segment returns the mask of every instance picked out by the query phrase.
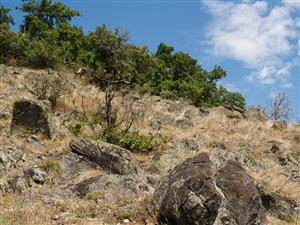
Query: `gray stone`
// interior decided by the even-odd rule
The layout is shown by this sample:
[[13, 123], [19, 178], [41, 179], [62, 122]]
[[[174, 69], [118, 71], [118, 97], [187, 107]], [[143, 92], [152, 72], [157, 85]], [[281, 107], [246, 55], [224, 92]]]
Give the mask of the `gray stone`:
[[150, 202], [149, 207], [161, 224], [178, 225], [182, 224], [197, 225], [261, 225], [266, 224], [266, 217], [265, 210], [261, 203], [260, 196], [251, 178], [245, 172], [239, 163], [235, 161], [227, 161], [224, 167], [217, 171], [208, 154], [202, 153], [195, 157], [188, 159], [174, 168], [169, 175], [162, 179], [159, 186]]
[[251, 108], [246, 111], [245, 116], [246, 119], [252, 121], [260, 121], [264, 122], [268, 120], [266, 113], [263, 111], [264, 110], [258, 107], [254, 108]]
[[77, 154], [81, 155], [94, 162], [100, 166], [105, 170], [110, 173], [123, 174], [121, 175], [128, 174], [139, 174], [139, 166], [132, 153], [129, 151], [116, 145], [115, 145], [100, 141], [96, 141], [89, 139], [82, 139], [80, 140], [74, 140], [70, 142], [70, 147], [73, 152]]

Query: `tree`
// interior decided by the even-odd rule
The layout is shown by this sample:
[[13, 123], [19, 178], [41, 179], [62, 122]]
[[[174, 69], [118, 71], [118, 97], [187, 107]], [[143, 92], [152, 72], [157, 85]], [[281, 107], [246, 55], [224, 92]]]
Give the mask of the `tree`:
[[0, 2], [0, 25], [4, 24], [8, 25], [10, 24], [14, 24], [14, 20], [13, 20], [12, 16], [9, 15], [9, 13], [11, 10], [7, 8], [5, 8]]
[[72, 19], [73, 17], [81, 15], [80, 13], [59, 2], [52, 2], [52, 0], [22, 0], [24, 3], [19, 7], [26, 14], [24, 18], [24, 22], [21, 26], [21, 30], [24, 32], [29, 31], [29, 33], [36, 36], [38, 32], [39, 33], [47, 29], [52, 28], [58, 27], [62, 23], [68, 24]]
[[287, 121], [289, 118], [289, 113], [290, 113], [292, 109], [290, 103], [288, 99], [288, 95], [286, 93], [282, 92], [276, 92], [274, 95], [273, 99], [271, 102], [270, 110], [269, 114], [272, 119], [276, 121]]

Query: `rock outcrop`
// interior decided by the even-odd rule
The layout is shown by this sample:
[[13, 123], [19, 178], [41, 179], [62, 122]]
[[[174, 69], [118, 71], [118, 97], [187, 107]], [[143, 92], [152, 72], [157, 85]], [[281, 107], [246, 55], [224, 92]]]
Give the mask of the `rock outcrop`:
[[26, 99], [22, 99], [14, 103], [13, 110], [11, 126], [11, 133], [17, 133], [21, 132], [32, 133], [41, 132], [50, 139], [54, 137], [54, 133], [52, 119], [50, 106], [45, 102], [39, 101], [35, 101]]
[[163, 224], [177, 225], [181, 224], [196, 225], [261, 225], [266, 224], [266, 216], [264, 207], [262, 205], [259, 193], [254, 184], [252, 179], [247, 175], [239, 163], [235, 161], [227, 161], [226, 165], [218, 171], [207, 153], [202, 153], [195, 157], [188, 159], [175, 167], [173, 171], [161, 181], [159, 186], [150, 202], [149, 206], [153, 213], [157, 215], [158, 221]]
[[96, 141], [89, 139], [83, 139], [81, 140], [74, 140], [70, 142], [70, 146], [71, 150], [75, 153], [83, 156], [94, 162], [109, 173], [113, 173], [122, 175], [129, 174], [139, 174], [139, 167], [131, 152], [125, 149], [115, 145], [100, 141]]

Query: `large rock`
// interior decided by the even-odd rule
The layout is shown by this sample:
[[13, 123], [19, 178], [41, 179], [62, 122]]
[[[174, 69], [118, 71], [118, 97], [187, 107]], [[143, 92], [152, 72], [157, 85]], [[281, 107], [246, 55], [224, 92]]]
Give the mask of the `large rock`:
[[153, 193], [153, 188], [148, 184], [146, 179], [142, 179], [141, 177], [126, 175], [109, 174], [107, 175], [99, 175], [87, 178], [69, 187], [72, 192], [81, 197], [88, 197], [92, 195], [99, 195], [95, 196], [104, 203], [109, 203], [113, 204], [119, 202], [120, 200], [131, 199], [136, 199], [147, 194]]
[[195, 157], [188, 159], [182, 163], [176, 166], [172, 172], [162, 180], [149, 205], [153, 213], [157, 215], [158, 221], [162, 224], [178, 225], [182, 224], [189, 225], [258, 225], [266, 224], [266, 219], [265, 210], [261, 203], [260, 196], [251, 178], [245, 172], [239, 163], [235, 161], [228, 161], [224, 167], [218, 171], [210, 159], [209, 155], [204, 152]]
[[14, 103], [11, 127], [11, 133], [17, 133], [21, 132], [32, 133], [41, 132], [49, 138], [53, 138], [54, 134], [52, 119], [51, 114], [51, 108], [46, 102], [29, 100], [27, 99], [23, 99]]
[[257, 107], [253, 107], [253, 108], [248, 109], [245, 114], [245, 118], [248, 120], [253, 121], [260, 121], [264, 122], [268, 119], [266, 114], [262, 108]]
[[138, 174], [139, 170], [139, 167], [137, 162], [134, 158], [131, 152], [125, 149], [115, 145], [100, 141], [96, 141], [89, 139], [82, 139], [80, 140], [74, 140], [70, 142], [70, 146], [71, 150], [75, 153], [83, 156], [96, 163], [109, 173], [122, 174], [120, 175], [129, 174]]
[[220, 106], [216, 107], [214, 107], [209, 109], [209, 114], [213, 115], [217, 117], [223, 116], [228, 118], [231, 119], [243, 119], [244, 117], [244, 115], [243, 110], [236, 107]]

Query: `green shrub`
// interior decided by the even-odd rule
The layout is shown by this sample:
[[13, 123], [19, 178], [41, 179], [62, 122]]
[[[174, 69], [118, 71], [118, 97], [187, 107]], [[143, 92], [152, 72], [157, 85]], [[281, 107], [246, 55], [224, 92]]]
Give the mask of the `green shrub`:
[[78, 123], [72, 124], [68, 127], [72, 134], [74, 134], [76, 136], [82, 136], [83, 132], [83, 128], [82, 124], [77, 122]]
[[61, 165], [57, 160], [51, 159], [47, 159], [43, 161], [42, 161], [39, 166], [41, 168], [49, 172], [55, 172], [61, 174], [63, 171], [63, 169]]

